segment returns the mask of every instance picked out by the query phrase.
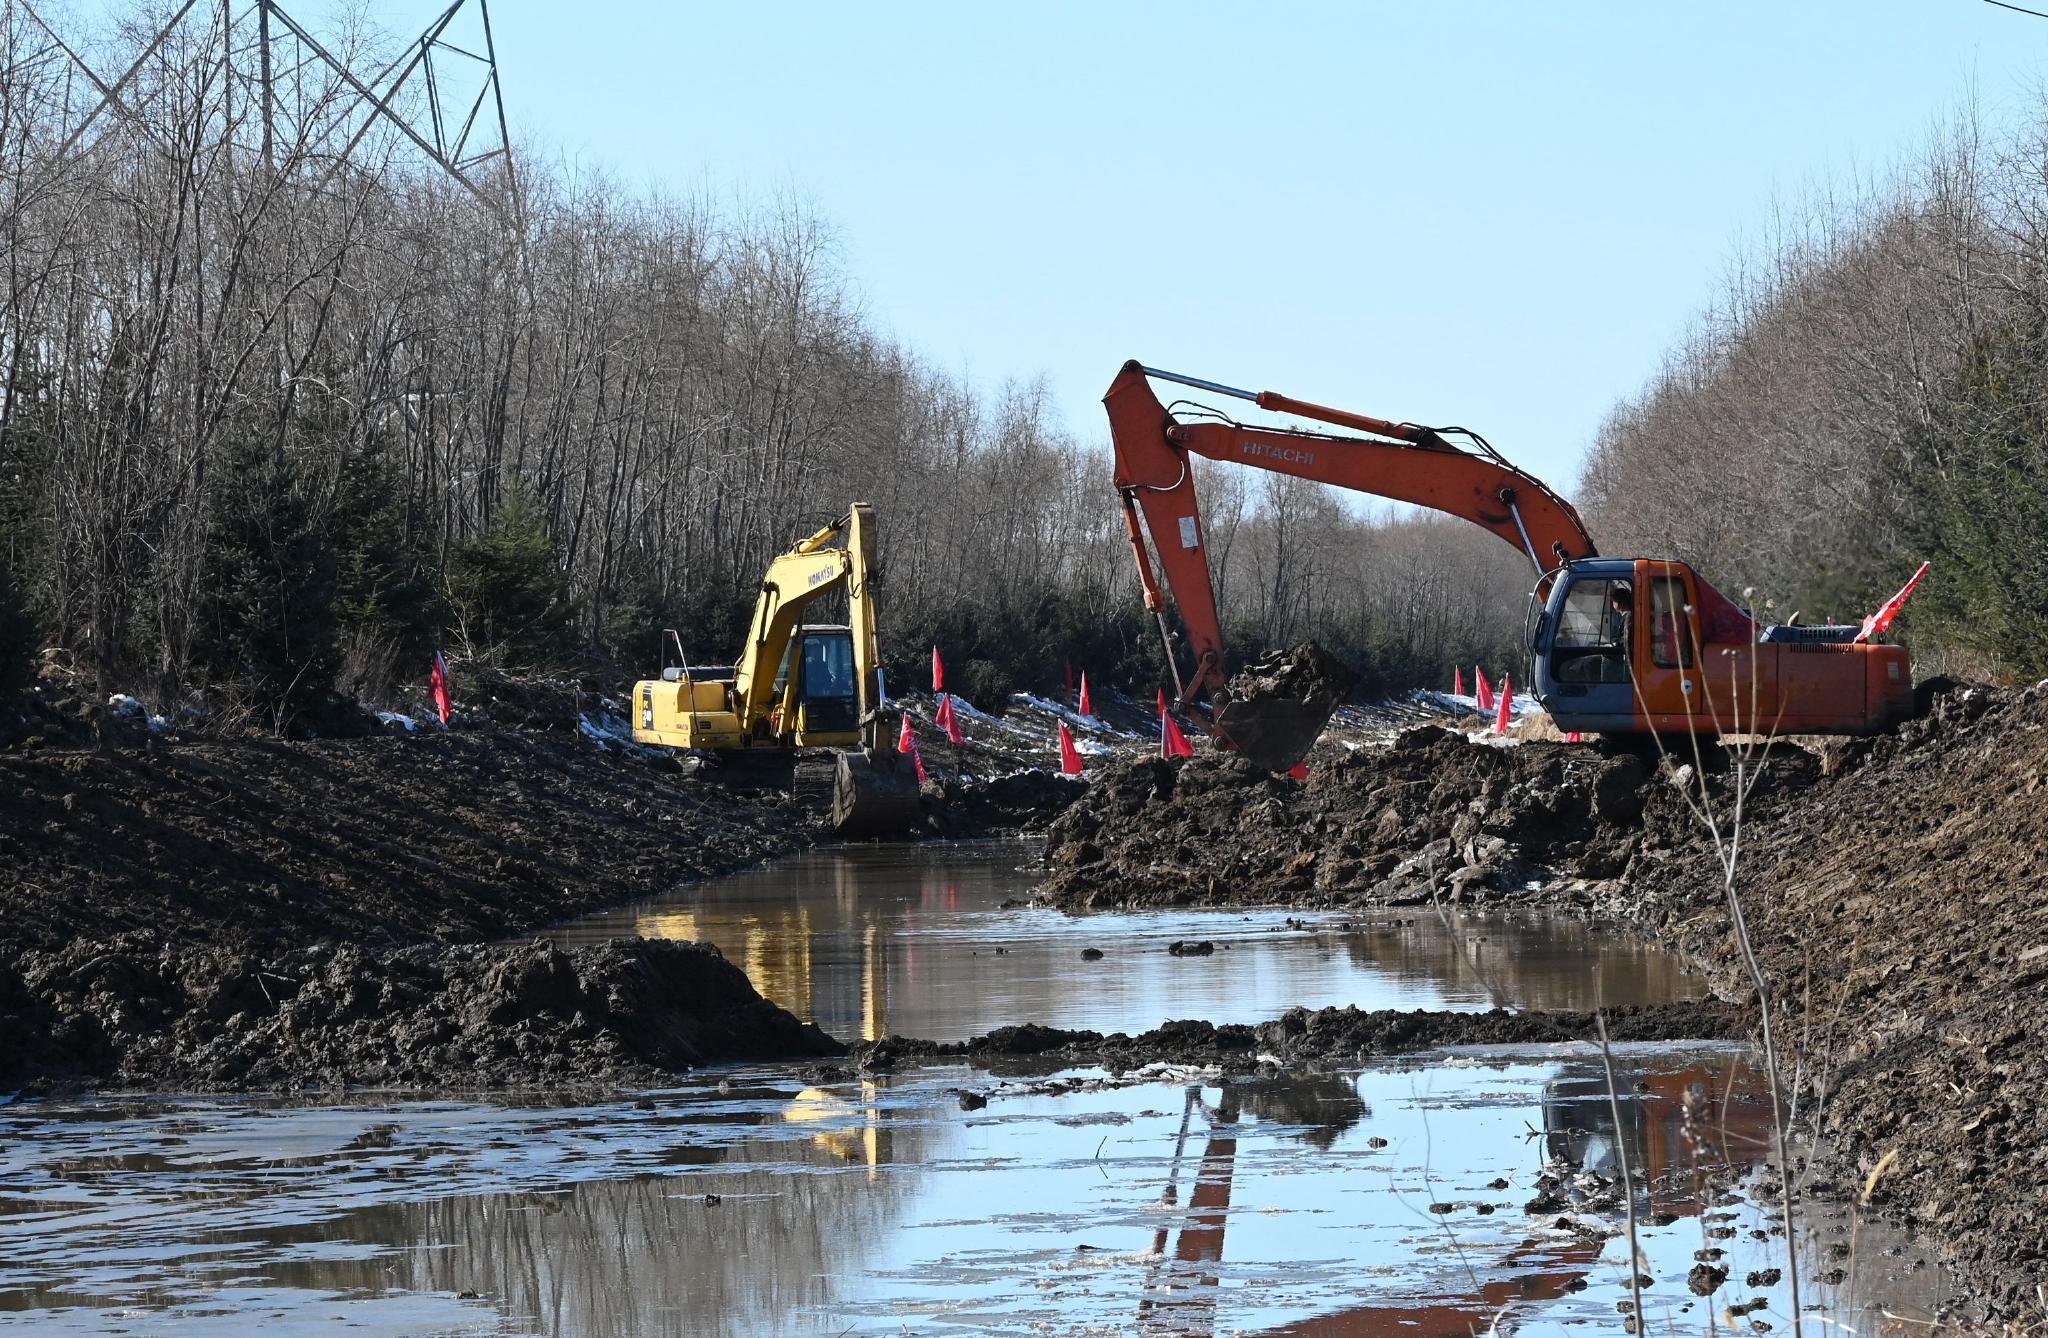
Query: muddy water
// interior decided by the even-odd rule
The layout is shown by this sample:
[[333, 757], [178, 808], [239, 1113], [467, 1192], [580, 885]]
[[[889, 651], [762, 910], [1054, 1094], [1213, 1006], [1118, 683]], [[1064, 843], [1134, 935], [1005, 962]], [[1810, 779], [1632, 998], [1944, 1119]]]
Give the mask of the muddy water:
[[[1790, 1291], [1744, 1279], [1785, 1262], [1778, 1221], [1747, 1193], [1767, 1116], [1740, 1057], [1726, 1050], [1623, 1050], [1621, 1124], [1611, 1117], [1597, 1057], [1579, 1048], [1230, 1083], [1196, 1072], [1101, 1088], [1077, 1072], [1068, 1091], [1000, 1084], [967, 1068], [812, 1086], [785, 1072], [741, 1071], [619, 1105], [553, 1110], [415, 1101], [334, 1109], [169, 1101], [84, 1109], [42, 1104], [0, 1109], [0, 1323], [56, 1332], [540, 1332], [602, 1335], [1077, 1331], [1170, 1333], [1467, 1334], [1496, 1322], [1525, 1333], [1615, 1323], [1628, 1289], [1618, 1204], [1524, 1212], [1545, 1160], [1612, 1176], [1622, 1151], [1649, 1185], [1637, 1198], [1653, 1330], [1707, 1331], [1710, 1305], [1686, 1289], [1695, 1250], [1721, 1248], [1732, 1279], [1711, 1305], [1764, 1300], [1745, 1320], [1784, 1326]], [[1880, 1308], [1913, 1317], [1939, 1299], [1939, 1282], [1874, 1229], [1850, 1237], [1841, 1223], [1818, 1223], [1801, 1263], [1817, 1304], [1835, 1321], [1883, 1332]], [[989, 1095], [987, 1107], [961, 1111], [959, 1088]]]
[[[1589, 1177], [1573, 1181], [1566, 1206], [1528, 1211], [1544, 1163], [1612, 1177], [1622, 1153], [1649, 1185], [1638, 1197], [1650, 1323], [1659, 1330], [1786, 1324], [1789, 1290], [1748, 1273], [1783, 1265], [1782, 1225], [1755, 1198], [1766, 1109], [1739, 1051], [1723, 1047], [1623, 1047], [1616, 1121], [1595, 1053], [1573, 1046], [1442, 1054], [1369, 1068], [1230, 1081], [1213, 1072], [1154, 1070], [1117, 1083], [1092, 1070], [1033, 1080], [937, 1066], [865, 1081], [783, 1067], [706, 1072], [668, 1090], [597, 1106], [354, 1097], [331, 1103], [176, 1098], [0, 1104], [0, 1327], [83, 1333], [825, 1334], [980, 1331], [1381, 1334], [1613, 1327], [1628, 1296], [1621, 1209]], [[768, 993], [845, 1037], [895, 1032], [952, 1038], [1018, 1020], [1130, 1030], [1178, 1015], [1249, 1021], [1301, 1004], [1581, 1006], [1687, 997], [1700, 987], [1671, 960], [1561, 923], [1406, 914], [1361, 918], [1162, 914], [1074, 919], [1001, 905], [1023, 887], [1024, 846], [824, 853], [563, 930], [571, 938], [634, 930], [716, 940]], [[1943, 1296], [1933, 1270], [1876, 1229], [1814, 1220], [1800, 1234], [1809, 1301], [1862, 1332], [1928, 1312]], [[1724, 1249], [1731, 1280], [1710, 1302], [1686, 1290], [1695, 1250]], [[1197, 937], [1228, 945], [1207, 958], [1172, 957], [1165, 944]], [[1732, 1322], [1718, 1307], [1753, 1298], [1764, 1308]]]
[[[1180, 911], [1074, 916], [1041, 908], [1004, 907], [1025, 897], [1035, 882], [1036, 845], [1010, 841], [826, 849], [564, 926], [554, 936], [571, 943], [634, 935], [716, 942], [766, 996], [842, 1039], [873, 1039], [892, 1034], [953, 1041], [1019, 1022], [1134, 1033], [1180, 1017], [1221, 1023], [1263, 1021], [1299, 1004], [1473, 1010], [1494, 1007], [1579, 1009], [1702, 997], [1705, 984], [1670, 955], [1574, 921], [1410, 910], [1364, 914]], [[1175, 956], [1167, 950], [1176, 941], [1214, 942], [1210, 956]]]

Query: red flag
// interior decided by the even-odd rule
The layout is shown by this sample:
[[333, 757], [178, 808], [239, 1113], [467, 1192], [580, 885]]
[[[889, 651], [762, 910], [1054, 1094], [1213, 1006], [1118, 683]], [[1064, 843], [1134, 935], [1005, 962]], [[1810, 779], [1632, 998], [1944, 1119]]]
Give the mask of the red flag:
[[964, 744], [964, 739], [956, 718], [950, 694], [941, 696], [938, 708], [935, 714], [935, 721], [954, 745]]
[[1291, 778], [1306, 781], [1309, 776], [1309, 768], [1307, 762], [1303, 761], [1291, 768], [1288, 773]]
[[1081, 775], [1084, 769], [1082, 759], [1066, 723], [1062, 720], [1058, 725], [1058, 740], [1062, 773], [1069, 776]]
[[1902, 589], [1883, 604], [1877, 612], [1865, 618], [1861, 629], [1855, 638], [1855, 642], [1867, 642], [1872, 636], [1882, 634], [1887, 630], [1917, 585], [1929, 569], [1931, 563], [1924, 561]]
[[1462, 666], [1454, 666], [1454, 679], [1453, 696], [1464, 696], [1464, 687], [1462, 677]]
[[1164, 717], [1167, 713], [1167, 702], [1162, 688], [1158, 690], [1157, 707], [1159, 716]]
[[1093, 715], [1091, 699], [1085, 669], [1080, 676], [1080, 687], [1077, 705], [1078, 713], [1086, 718]]
[[438, 649], [435, 653], [430, 678], [430, 692], [441, 722], [445, 727], [450, 721], [452, 705], [447, 667], [442, 653]]
[[913, 758], [916, 776], [920, 785], [928, 783], [928, 777], [919, 751], [913, 741], [910, 752]]
[[914, 752], [916, 747], [909, 714], [906, 710], [901, 719], [901, 726], [897, 743], [897, 749], [898, 753]]
[[932, 652], [932, 690], [935, 694], [943, 691], [943, 668], [938, 647], [934, 645]]
[[1192, 757], [1194, 751], [1170, 713], [1161, 713], [1162, 728], [1161, 756], [1169, 758], [1176, 757]]
[[1493, 709], [1494, 701], [1491, 688], [1481, 668], [1475, 666], [1476, 690], [1476, 700], [1478, 708], [1483, 711]]
[[1510, 728], [1511, 720], [1512, 681], [1510, 674], [1504, 676], [1499, 698], [1495, 727], [1496, 732], [1506, 734]]

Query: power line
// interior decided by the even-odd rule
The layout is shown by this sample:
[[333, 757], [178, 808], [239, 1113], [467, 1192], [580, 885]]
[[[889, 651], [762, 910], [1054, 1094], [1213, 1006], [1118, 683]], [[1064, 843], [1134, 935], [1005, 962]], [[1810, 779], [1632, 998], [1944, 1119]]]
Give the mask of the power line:
[[2048, 19], [2048, 12], [2031, 9], [2015, 4], [2009, 3], [2005, 0], [1985, 0], [1985, 2], [1999, 7], [2035, 17]]

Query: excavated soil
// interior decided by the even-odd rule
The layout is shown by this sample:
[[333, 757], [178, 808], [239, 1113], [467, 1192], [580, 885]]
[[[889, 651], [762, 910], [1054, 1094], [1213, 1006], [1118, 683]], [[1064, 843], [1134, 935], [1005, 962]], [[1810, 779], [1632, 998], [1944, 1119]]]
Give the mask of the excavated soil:
[[0, 1072], [83, 1073], [124, 1086], [187, 1090], [371, 1086], [568, 1087], [657, 1082], [666, 1074], [708, 1062], [759, 1056], [826, 1056], [844, 1052], [835, 1040], [759, 996], [742, 972], [709, 946], [627, 939], [565, 953], [551, 946], [421, 945], [384, 951], [331, 942], [286, 950], [201, 946], [140, 931], [105, 942], [77, 942], [59, 951], [30, 950], [0, 970]]
[[[1272, 773], [1228, 754], [1205, 753], [1186, 760], [1134, 759], [1103, 768], [1089, 792], [1052, 823], [1042, 899], [1070, 909], [1269, 903], [1326, 905], [1501, 901], [1558, 876], [1604, 880], [1625, 875], [1636, 860], [1660, 858], [1694, 839], [1683, 802], [1640, 757], [1563, 744], [1487, 745], [1434, 724], [1402, 730], [1389, 749], [1363, 749], [1318, 760], [1305, 782]], [[1788, 749], [1768, 766], [1764, 789], [1801, 788], [1818, 766], [1809, 755]]]
[[[1546, 1044], [1593, 1039], [1598, 1033], [1594, 1014], [1556, 1011], [1455, 1013], [1435, 1011], [1361, 1010], [1352, 1008], [1296, 1009], [1264, 1024], [1216, 1026], [1201, 1020], [1173, 1021], [1136, 1036], [1025, 1025], [1005, 1027], [962, 1042], [940, 1043], [894, 1036], [854, 1047], [855, 1060], [862, 1070], [883, 1071], [900, 1062], [963, 1057], [982, 1062], [1027, 1059], [1071, 1064], [1098, 1064], [1117, 1072], [1153, 1063], [1218, 1065], [1228, 1070], [1252, 1069], [1262, 1064], [1353, 1063], [1453, 1046]], [[1606, 1017], [1612, 1042], [1745, 1038], [1755, 1021], [1747, 1010], [1723, 1003], [1684, 1003], [1614, 1009]]]
[[[1868, 1197], [1871, 1209], [1923, 1230], [2003, 1316], [2040, 1321], [2048, 1262], [2048, 1054], [2048, 836], [2048, 685], [2006, 691], [1930, 684], [1926, 714], [1887, 738], [1773, 751], [1745, 806], [1737, 885], [1766, 978], [1774, 984], [1783, 1070], [1800, 1082], [1799, 1107], [1822, 1151], [1808, 1175], [1815, 1191]], [[1625, 920], [1715, 967], [1726, 997], [1748, 997], [1713, 844], [1680, 792], [1694, 771], [1559, 743], [1493, 747], [1427, 726], [1404, 733], [1392, 748], [1321, 761], [1304, 784], [1216, 756], [1106, 768], [1089, 794], [1053, 825], [1042, 897], [1062, 906], [1275, 903], [1346, 905], [1425, 900], [1543, 903]], [[1709, 782], [1725, 832], [1734, 776], [1715, 770]]]
[[820, 1054], [834, 1044], [760, 998], [743, 974], [708, 950], [562, 953], [488, 941], [797, 849], [816, 838], [821, 817], [775, 790], [750, 790], [688, 774], [668, 759], [601, 750], [572, 733], [485, 729], [331, 741], [161, 742], [83, 752], [26, 751], [0, 760], [0, 1088], [112, 1083], [197, 1089], [344, 1082], [464, 1086], [610, 1081], [716, 1058]]

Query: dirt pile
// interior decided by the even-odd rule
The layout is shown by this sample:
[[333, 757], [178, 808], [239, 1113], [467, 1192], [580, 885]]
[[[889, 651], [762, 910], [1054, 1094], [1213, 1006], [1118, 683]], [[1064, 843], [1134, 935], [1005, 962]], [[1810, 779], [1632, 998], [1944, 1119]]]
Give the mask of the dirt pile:
[[[1608, 879], [1693, 839], [1682, 800], [1658, 771], [1633, 755], [1605, 756], [1591, 747], [1537, 743], [1495, 748], [1432, 724], [1403, 730], [1388, 749], [1364, 749], [1315, 764], [1306, 782], [1271, 773], [1231, 754], [1208, 753], [1184, 760], [1138, 759], [1105, 766], [1086, 795], [1051, 825], [1042, 898], [1068, 908], [1278, 902], [1307, 905], [1430, 901], [1478, 903], [1520, 895], [1526, 883], [1561, 878]], [[1810, 757], [1787, 752], [1772, 766], [1771, 789], [1801, 787], [1817, 768]]]
[[[855, 1046], [855, 1058], [862, 1069], [884, 1070], [900, 1062], [959, 1056], [979, 1060], [1054, 1059], [1062, 1063], [1100, 1064], [1118, 1072], [1150, 1063], [1215, 1064], [1230, 1069], [1250, 1069], [1262, 1063], [1351, 1063], [1460, 1045], [1541, 1044], [1589, 1040], [1597, 1034], [1592, 1013], [1491, 1011], [1467, 1013], [1346, 1008], [1296, 1009], [1264, 1024], [1215, 1026], [1200, 1020], [1173, 1021], [1137, 1036], [1051, 1028], [1032, 1024], [1004, 1027], [964, 1042], [942, 1043], [894, 1037]], [[1747, 1038], [1754, 1020], [1746, 1011], [1729, 1005], [1686, 1003], [1615, 1009], [1607, 1014], [1610, 1036], [1615, 1042]]]
[[648, 764], [599, 751], [581, 740], [505, 731], [438, 732], [335, 741], [178, 744], [127, 750], [0, 755], [0, 950], [150, 929], [201, 940], [272, 935], [298, 943], [329, 935], [370, 943], [406, 943], [426, 936], [461, 942], [502, 936], [798, 849], [814, 838], [820, 817], [778, 796], [697, 783], [659, 760]]
[[796, 850], [816, 839], [823, 816], [777, 792], [742, 791], [689, 775], [667, 758], [601, 750], [576, 734], [481, 729], [343, 740], [208, 742], [150, 740], [138, 748], [0, 754], [0, 1084], [62, 1078], [197, 1087], [345, 1081], [466, 1085], [601, 1080], [705, 1057], [818, 1053], [809, 1039], [714, 954], [560, 960], [547, 978], [576, 980], [570, 1008], [511, 1015], [483, 1002], [511, 990], [503, 975], [526, 949], [467, 947]]
[[548, 945], [367, 948], [331, 942], [279, 952], [172, 942], [160, 934], [137, 933], [53, 951], [30, 951], [0, 969], [0, 1075], [26, 1073], [183, 1090], [306, 1086], [560, 1087], [589, 1083], [647, 1082], [701, 1063], [751, 1056], [825, 1056], [843, 1052], [836, 1041], [760, 997], [743, 973], [710, 947], [632, 939], [565, 952]]
[[[1929, 714], [1888, 737], [1829, 745], [1824, 776], [1800, 796], [1767, 796], [1747, 815], [1738, 883], [1767, 976], [1777, 985], [1799, 1071], [1822, 1078], [1803, 1094], [1835, 1156], [1823, 1169], [1852, 1195], [1876, 1172], [1873, 1206], [1944, 1241], [1965, 1276], [2013, 1315], [2042, 1316], [2037, 1289], [2048, 1277], [2048, 1059], [2048, 813], [2048, 684], [2019, 691], [1955, 689], [1935, 695]], [[1732, 947], [1713, 860], [1697, 846], [1640, 865], [1627, 893], [1637, 912], [1693, 951], [1732, 960]]]

